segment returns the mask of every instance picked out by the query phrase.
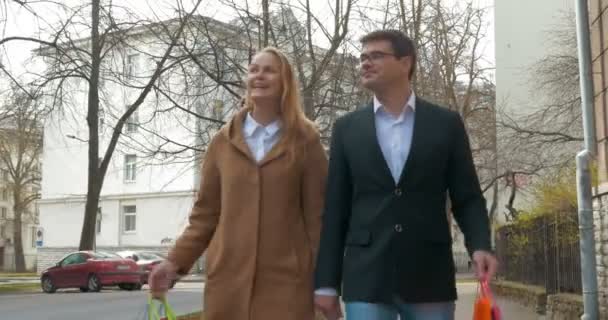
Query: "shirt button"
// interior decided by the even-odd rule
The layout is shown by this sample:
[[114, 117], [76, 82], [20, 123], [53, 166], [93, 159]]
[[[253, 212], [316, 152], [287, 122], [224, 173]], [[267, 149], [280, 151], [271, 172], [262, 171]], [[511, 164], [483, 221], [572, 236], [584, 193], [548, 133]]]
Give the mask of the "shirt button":
[[401, 224], [396, 224], [394, 228], [396, 232], [400, 233], [401, 231], [402, 233], [403, 228]]
[[400, 188], [396, 188], [398, 189], [395, 189], [394, 194], [397, 196], [401, 196], [402, 194], [402, 190]]

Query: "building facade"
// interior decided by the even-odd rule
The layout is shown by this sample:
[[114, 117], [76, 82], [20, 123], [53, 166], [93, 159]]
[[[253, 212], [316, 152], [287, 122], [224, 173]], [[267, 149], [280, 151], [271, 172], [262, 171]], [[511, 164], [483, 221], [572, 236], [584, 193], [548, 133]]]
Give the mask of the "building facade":
[[594, 219], [596, 246], [596, 256], [598, 279], [598, 297], [600, 305], [600, 319], [608, 319], [608, 140], [608, 52], [608, 0], [589, 0], [589, 14], [591, 43], [592, 67], [594, 90], [594, 100], [597, 146], [598, 153], [597, 158], [598, 163], [599, 186], [596, 190], [594, 202], [595, 207], [594, 214]]

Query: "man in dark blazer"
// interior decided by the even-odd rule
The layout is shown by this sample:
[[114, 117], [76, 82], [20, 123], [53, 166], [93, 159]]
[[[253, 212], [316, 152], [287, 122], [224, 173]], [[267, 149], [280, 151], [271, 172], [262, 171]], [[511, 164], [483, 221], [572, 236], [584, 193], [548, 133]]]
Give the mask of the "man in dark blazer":
[[363, 47], [360, 59], [362, 85], [374, 93], [374, 102], [342, 117], [334, 124], [331, 146], [326, 201], [315, 279], [315, 304], [330, 320], [342, 317], [338, 296], [344, 299], [347, 320], [395, 320], [399, 314], [401, 320], [453, 320], [456, 297], [455, 268], [452, 253], [450, 228], [446, 212], [446, 202], [449, 193], [453, 215], [464, 234], [466, 247], [475, 264], [478, 277], [482, 280], [492, 278], [498, 264], [491, 251], [490, 230], [485, 200], [480, 189], [464, 124], [459, 114], [416, 97], [410, 83], [416, 64], [414, 43], [400, 31], [383, 30], [370, 33], [361, 39]]

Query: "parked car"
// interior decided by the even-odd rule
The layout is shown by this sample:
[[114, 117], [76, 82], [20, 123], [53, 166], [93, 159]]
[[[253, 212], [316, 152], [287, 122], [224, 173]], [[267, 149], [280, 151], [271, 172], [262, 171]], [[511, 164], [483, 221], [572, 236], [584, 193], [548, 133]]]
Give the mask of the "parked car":
[[105, 286], [117, 286], [124, 290], [138, 290], [142, 288], [141, 279], [141, 273], [136, 263], [132, 260], [122, 258], [116, 254], [99, 251], [79, 251], [68, 254], [63, 258], [54, 266], [49, 268], [42, 272], [41, 277], [41, 286], [44, 292], [49, 293], [54, 293], [57, 289], [68, 288], [78, 288], [83, 292], [98, 292]]
[[[166, 257], [159, 253], [147, 251], [121, 251], [116, 253], [118, 255], [124, 258], [132, 260], [136, 262], [139, 267], [142, 273], [141, 284], [147, 284], [149, 275], [152, 270], [154, 266], [162, 262]], [[170, 284], [170, 288], [174, 288], [177, 279]]]

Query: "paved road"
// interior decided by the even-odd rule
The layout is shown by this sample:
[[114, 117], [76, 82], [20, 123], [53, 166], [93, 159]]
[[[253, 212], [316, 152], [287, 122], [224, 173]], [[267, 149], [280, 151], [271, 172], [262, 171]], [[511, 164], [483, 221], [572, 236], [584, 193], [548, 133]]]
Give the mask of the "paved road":
[[[61, 291], [54, 294], [45, 294], [41, 293], [27, 294], [0, 295], [0, 319], [17, 320], [143, 320], [143, 309], [146, 298], [147, 291], [145, 286], [143, 291], [131, 292], [116, 290], [104, 290], [100, 293], [81, 293], [77, 290]], [[202, 291], [204, 283], [178, 283], [175, 289], [169, 295], [170, 302], [179, 315], [199, 310], [202, 306]], [[456, 310], [456, 320], [471, 319], [476, 290], [476, 283], [458, 283], [459, 298]], [[540, 318], [529, 310], [513, 302], [499, 299], [499, 305], [503, 311], [503, 319], [536, 320]]]
[[[110, 289], [97, 293], [82, 293], [77, 290], [61, 290], [53, 294], [36, 293], [28, 294], [0, 295], [0, 319], [13, 320], [119, 320], [143, 320], [143, 311], [147, 297], [146, 285], [142, 291], [130, 292]], [[202, 309], [202, 295], [203, 283], [178, 283], [169, 295], [169, 301], [179, 315]]]

